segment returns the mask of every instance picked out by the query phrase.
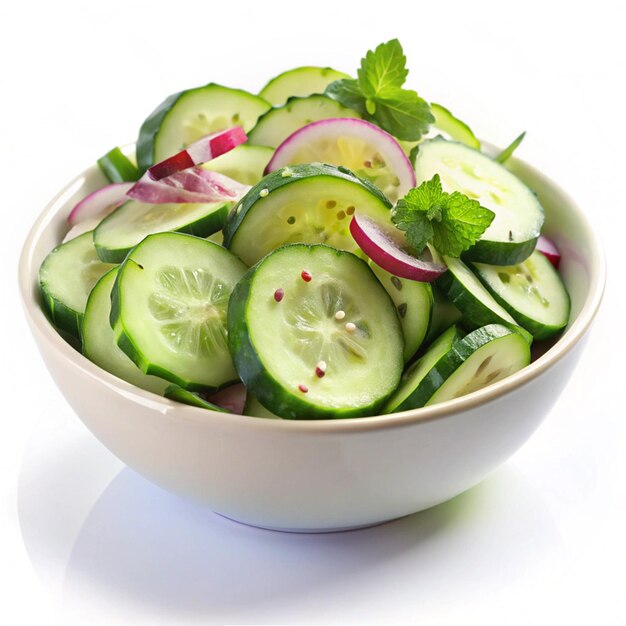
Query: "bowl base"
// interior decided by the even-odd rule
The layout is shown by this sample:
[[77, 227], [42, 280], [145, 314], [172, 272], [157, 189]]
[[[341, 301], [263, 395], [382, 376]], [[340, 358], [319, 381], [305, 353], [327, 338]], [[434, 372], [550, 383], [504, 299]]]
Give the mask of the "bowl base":
[[296, 528], [276, 527], [240, 520], [214, 510], [214, 513], [232, 522], [254, 528], [271, 531], [278, 532], [298, 534], [317, 534], [345, 532], [370, 528], [382, 525], [402, 518], [395, 518], [374, 522], [358, 525], [341, 527], [321, 528]]

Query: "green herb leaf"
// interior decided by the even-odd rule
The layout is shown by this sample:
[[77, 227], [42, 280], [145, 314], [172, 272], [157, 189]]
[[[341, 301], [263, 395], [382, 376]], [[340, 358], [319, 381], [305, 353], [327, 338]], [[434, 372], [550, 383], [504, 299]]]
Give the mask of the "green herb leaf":
[[361, 61], [361, 67], [357, 72], [360, 89], [365, 96], [372, 99], [382, 92], [389, 88], [400, 88], [404, 83], [408, 74], [406, 67], [406, 58], [403, 52], [402, 47], [397, 38], [388, 42], [379, 44], [374, 51], [369, 50]]
[[417, 92], [402, 88], [407, 76], [406, 59], [401, 46], [397, 38], [371, 49], [362, 60], [357, 80], [347, 79], [333, 82], [326, 89], [325, 94], [344, 105], [357, 111], [367, 120], [372, 122], [399, 139], [409, 141], [417, 141], [428, 131], [429, 125], [435, 121], [427, 102], [418, 96]]
[[447, 256], [458, 257], [477, 241], [494, 219], [495, 214], [487, 208], [482, 207], [478, 201], [471, 199], [459, 192], [448, 193], [443, 191], [439, 175], [435, 174], [431, 180], [423, 182], [419, 187], [411, 189], [397, 204], [392, 213], [392, 220], [399, 229], [404, 231], [407, 241], [417, 254], [421, 253], [428, 243], [432, 243], [438, 252]]

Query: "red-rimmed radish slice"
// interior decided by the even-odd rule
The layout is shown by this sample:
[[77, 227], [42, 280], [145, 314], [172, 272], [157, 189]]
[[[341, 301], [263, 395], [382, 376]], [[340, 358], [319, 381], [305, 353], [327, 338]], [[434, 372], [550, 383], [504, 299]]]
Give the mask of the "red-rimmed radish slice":
[[374, 262], [388, 272], [398, 277], [423, 282], [432, 282], [446, 271], [446, 266], [434, 261], [427, 247], [419, 258], [414, 256], [405, 251], [406, 246], [403, 235], [392, 227], [386, 228], [368, 216], [355, 214], [350, 223], [350, 231], [354, 239], [364, 253]]
[[153, 180], [146, 172], [131, 188], [127, 194], [130, 198], [152, 204], [175, 203], [202, 203], [231, 201], [236, 202], [251, 188], [224, 175], [198, 167], [193, 167], [171, 175], [158, 181]]
[[536, 246], [536, 250], [542, 253], [557, 270], [560, 263], [561, 255], [555, 243], [547, 237], [541, 235], [538, 239]]
[[414, 169], [398, 142], [389, 134], [370, 122], [358, 119], [344, 118], [330, 118], [311, 123], [293, 133], [279, 145], [266, 169], [268, 173], [289, 165], [319, 162], [346, 167], [360, 177], [370, 181], [385, 193], [393, 203], [403, 196], [416, 185]]
[[134, 183], [130, 182], [125, 182], [121, 183], [112, 183], [93, 192], [88, 195], [76, 204], [70, 213], [67, 219], [68, 223], [73, 226], [85, 220], [102, 219], [127, 200], [126, 194], [132, 187]]
[[242, 384], [233, 384], [213, 394], [209, 397], [209, 401], [221, 407], [229, 410], [236, 414], [243, 414], [247, 394], [245, 386]]
[[230, 151], [247, 140], [247, 136], [241, 127], [233, 127], [200, 138], [181, 151], [149, 168], [148, 172], [151, 178], [158, 181], [173, 174], [204, 163]]

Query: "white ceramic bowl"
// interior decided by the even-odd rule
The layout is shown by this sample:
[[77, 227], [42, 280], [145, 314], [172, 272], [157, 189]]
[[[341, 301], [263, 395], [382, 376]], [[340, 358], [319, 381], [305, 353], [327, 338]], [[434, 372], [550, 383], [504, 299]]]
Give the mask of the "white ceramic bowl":
[[601, 302], [605, 278], [604, 260], [596, 238], [581, 210], [558, 186], [531, 167], [517, 160], [513, 168], [537, 193], [546, 211], [545, 233], [555, 240], [562, 252], [561, 273], [572, 297], [571, 322], [566, 332], [551, 349], [522, 371], [485, 389], [439, 405], [397, 414], [338, 421], [295, 421], [262, 419], [214, 412], [179, 404], [136, 388], [97, 367], [69, 346], [54, 330], [42, 312], [37, 285], [38, 268], [44, 257], [62, 238], [67, 229], [65, 218], [76, 201], [105, 182], [94, 165], [73, 181], [44, 209], [25, 242], [19, 266], [20, 289], [28, 322], [49, 372], [75, 412], [100, 441], [122, 460], [154, 482], [170, 490], [205, 502], [212, 510], [239, 521], [270, 528], [299, 531], [345, 529], [378, 523], [435, 506], [475, 485], [523, 445], [555, 403], [580, 357], [586, 333]]

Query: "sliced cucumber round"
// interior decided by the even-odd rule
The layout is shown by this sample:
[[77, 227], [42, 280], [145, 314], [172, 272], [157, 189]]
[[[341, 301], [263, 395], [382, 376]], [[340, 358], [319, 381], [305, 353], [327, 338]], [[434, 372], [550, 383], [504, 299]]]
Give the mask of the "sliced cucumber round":
[[398, 412], [423, 407], [430, 398], [432, 394], [433, 385], [431, 381], [425, 379], [442, 358], [446, 356], [451, 349], [454, 343], [462, 339], [463, 333], [455, 326], [451, 326], [436, 339], [423, 356], [410, 366], [403, 375], [399, 386], [385, 406], [384, 413]]
[[370, 260], [369, 265], [395, 304], [400, 320], [404, 338], [404, 362], [408, 361], [414, 356], [424, 340], [429, 328], [433, 303], [433, 292], [430, 284], [422, 282], [400, 278], [391, 274]]
[[230, 151], [202, 165], [202, 168], [220, 173], [246, 185], [253, 185], [259, 182], [263, 177], [265, 168], [272, 157], [274, 150], [266, 146], [255, 146], [247, 144], [242, 144]]
[[439, 360], [427, 378], [431, 385], [433, 392], [426, 404], [431, 405], [464, 396], [512, 375], [530, 363], [530, 345], [518, 332], [497, 324], [493, 324], [479, 328], [454, 344], [445, 357]]
[[515, 266], [494, 266], [477, 263], [473, 264], [478, 276], [497, 302], [514, 316], [521, 326], [531, 333], [535, 339], [546, 339], [561, 331], [567, 324], [569, 318], [570, 304], [569, 296], [557, 272], [551, 263], [541, 252], [535, 251], [527, 260]]
[[237, 371], [247, 388], [270, 411], [284, 418], [301, 419], [343, 418], [375, 414], [397, 385], [402, 371], [403, 337], [396, 310], [389, 296], [365, 262], [352, 254], [322, 245], [296, 244], [280, 248], [267, 256], [248, 272], [235, 289], [230, 301], [228, 315], [229, 343]]
[[39, 270], [40, 289], [44, 306], [54, 325], [76, 339], [80, 339], [80, 329], [89, 294], [100, 277], [114, 267], [111, 263], [103, 263], [98, 256], [94, 247], [92, 231], [89, 231], [56, 247], [45, 259]]
[[474, 329], [486, 325], [495, 323], [513, 327], [524, 335], [528, 341], [532, 342], [532, 337], [523, 329], [519, 325], [509, 312], [496, 301], [470, 269], [459, 259], [448, 257], [443, 258], [449, 270], [439, 278], [437, 284], [444, 292], [448, 298], [462, 313], [462, 324], [469, 329]]
[[457, 323], [461, 319], [462, 314], [456, 306], [447, 298], [439, 287], [435, 283], [431, 283], [433, 298], [433, 304], [431, 316], [431, 322], [426, 336], [424, 339], [424, 345], [429, 345], [442, 334], [444, 330]]
[[143, 373], [127, 355], [117, 346], [114, 333], [109, 321], [111, 306], [111, 294], [118, 271], [117, 267], [104, 274], [96, 284], [89, 295], [82, 324], [83, 354], [90, 360], [103, 369], [120, 378], [143, 389], [162, 395], [165, 389], [169, 383], [163, 379]]
[[204, 399], [197, 393], [184, 389], [176, 384], [172, 383], [166, 387], [163, 393], [165, 397], [178, 402], [197, 407], [219, 412], [230, 413], [230, 411], [214, 404]]
[[177, 384], [186, 389], [210, 392], [238, 379], [227, 346], [226, 317], [229, 297], [236, 283], [247, 269], [236, 257], [220, 246], [207, 240], [180, 233], [160, 233], [147, 237], [129, 253], [119, 270], [112, 293], [111, 324], [115, 333], [116, 342], [144, 373], [153, 374]]
[[270, 108], [270, 104], [260, 97], [239, 89], [234, 89], [211, 83], [204, 86], [175, 93], [164, 100], [146, 119], [140, 128], [136, 151], [139, 170], [144, 171], [156, 163], [178, 152], [200, 137], [234, 126], [241, 126], [246, 132], [254, 126], [258, 118]]
[[441, 105], [434, 103], [430, 103], [430, 108], [435, 120], [433, 126], [447, 134], [455, 141], [457, 141], [475, 149], [480, 150], [481, 146], [480, 142], [467, 124], [454, 116], [449, 110]]
[[258, 184], [251, 189], [230, 213], [224, 226], [224, 245], [241, 258], [247, 265], [251, 265], [279, 246], [289, 243], [324, 243], [343, 250], [354, 251], [359, 249], [349, 230], [350, 216], [356, 211], [370, 215], [376, 219], [389, 221], [390, 203], [381, 191], [366, 181], [361, 180], [346, 168], [320, 164], [306, 164], [283, 168], [267, 176]]
[[417, 185], [439, 174], [445, 192], [460, 191], [495, 213], [495, 218], [477, 243], [464, 254], [464, 258], [493, 265], [513, 265], [526, 259], [533, 251], [544, 220], [543, 209], [534, 193], [511, 172], [503, 166], [480, 152], [460, 143], [445, 140], [439, 137], [420, 144], [415, 163]]
[[258, 95], [276, 107], [282, 105], [292, 96], [304, 97], [313, 94], [319, 94], [323, 93], [327, 85], [336, 80], [351, 78], [348, 75], [328, 67], [302, 66], [283, 72], [269, 81]]
[[258, 399], [251, 394], [247, 394], [246, 401], [244, 408], [244, 415], [255, 417], [275, 419], [282, 419], [264, 407], [258, 400]]
[[93, 237], [97, 254], [103, 261], [119, 263], [123, 261], [129, 251], [149, 234], [168, 231], [177, 231], [195, 235], [199, 237], [205, 237], [221, 230], [229, 210], [233, 206], [231, 202], [200, 203], [175, 203], [151, 204], [130, 200], [119, 207], [102, 221], [95, 229]]
[[289, 98], [283, 106], [271, 109], [260, 118], [255, 126], [248, 134], [249, 144], [269, 146], [276, 149], [287, 137], [297, 130], [315, 121], [332, 118], [362, 118], [359, 113], [342, 105], [336, 101], [321, 94], [316, 94], [304, 98], [296, 97]]

